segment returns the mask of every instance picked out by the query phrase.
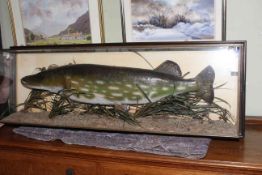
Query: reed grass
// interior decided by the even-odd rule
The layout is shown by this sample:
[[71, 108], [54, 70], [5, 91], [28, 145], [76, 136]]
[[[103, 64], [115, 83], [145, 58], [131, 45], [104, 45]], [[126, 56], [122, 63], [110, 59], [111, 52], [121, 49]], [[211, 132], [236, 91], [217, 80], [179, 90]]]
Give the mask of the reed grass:
[[60, 115], [65, 115], [71, 112], [77, 112], [80, 114], [85, 114], [87, 113], [100, 115], [106, 117], [116, 118], [124, 121], [131, 125], [139, 125], [138, 118], [146, 117], [150, 116], [169, 115], [177, 116], [179, 117], [188, 116], [194, 119], [205, 120], [211, 120], [208, 116], [212, 113], [218, 115], [220, 120], [227, 122], [234, 122], [231, 115], [229, 111], [216, 103], [223, 103], [228, 104], [223, 100], [216, 97], [213, 103], [209, 104], [205, 102], [193, 92], [189, 93], [180, 94], [175, 96], [169, 96], [155, 102], [149, 102], [145, 104], [141, 105], [104, 105], [86, 104], [73, 101], [68, 97], [78, 92], [71, 90], [66, 90], [62, 91], [57, 94], [52, 93], [48, 91], [32, 90], [24, 104], [24, 110], [28, 110], [33, 108], [38, 109], [45, 111], [49, 111], [49, 117], [51, 118]]

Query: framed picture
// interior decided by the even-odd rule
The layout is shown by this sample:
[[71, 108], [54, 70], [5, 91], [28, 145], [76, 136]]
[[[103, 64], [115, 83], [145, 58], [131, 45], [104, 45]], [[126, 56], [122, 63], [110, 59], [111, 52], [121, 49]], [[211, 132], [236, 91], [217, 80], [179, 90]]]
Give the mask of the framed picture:
[[122, 0], [122, 19], [123, 37], [126, 42], [144, 42], [187, 41], [200, 41], [225, 40], [226, 26], [225, 14], [226, 8], [226, 0], [197, 0], [199, 1], [191, 0]]
[[13, 112], [14, 112], [16, 107], [15, 86], [15, 54], [8, 52], [10, 51], [0, 50], [0, 118], [2, 118], [9, 115]]
[[57, 1], [49, 0], [9, 0], [9, 4], [10, 12], [12, 17], [13, 31], [15, 34], [15, 42], [17, 46], [30, 45], [55, 45], [78, 44], [101, 43], [100, 18], [98, 4], [98, 0], [81, 0], [73, 1], [55, 0]]
[[227, 137], [238, 138], [243, 136], [243, 126], [245, 110], [245, 42], [193, 42], [189, 43], [130, 43], [125, 45], [115, 44], [66, 47], [59, 46], [51, 48], [27, 47], [12, 50], [16, 55], [16, 89], [17, 105], [24, 104], [17, 112], [3, 119], [2, 122], [6, 123], [47, 126], [52, 127], [75, 128], [112, 131], [201, 136]]

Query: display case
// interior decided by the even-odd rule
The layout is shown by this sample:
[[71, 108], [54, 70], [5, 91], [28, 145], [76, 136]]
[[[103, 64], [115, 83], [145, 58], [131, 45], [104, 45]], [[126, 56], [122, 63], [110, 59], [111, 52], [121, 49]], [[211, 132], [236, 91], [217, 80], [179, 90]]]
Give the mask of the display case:
[[144, 43], [89, 45], [21, 47], [15, 47], [5, 52], [15, 56], [16, 63], [13, 87], [16, 93], [15, 100], [18, 111], [0, 121], [8, 124], [31, 125], [53, 127], [86, 129], [108, 131], [146, 133], [162, 134], [238, 138], [243, 137], [244, 133], [245, 75], [245, 61], [246, 43], [241, 41], [215, 42], [150, 43]]

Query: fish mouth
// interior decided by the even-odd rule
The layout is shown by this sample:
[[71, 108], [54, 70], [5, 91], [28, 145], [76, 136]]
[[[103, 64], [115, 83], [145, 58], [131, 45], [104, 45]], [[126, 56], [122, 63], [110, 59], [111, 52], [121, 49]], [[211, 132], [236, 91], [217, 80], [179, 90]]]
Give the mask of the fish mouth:
[[29, 78], [25, 77], [21, 79], [21, 84], [26, 87], [28, 86], [28, 79]]
[[21, 84], [25, 87], [29, 88], [33, 88], [35, 83], [34, 82], [35, 79], [34, 76], [26, 76], [27, 77], [23, 77], [21, 80]]

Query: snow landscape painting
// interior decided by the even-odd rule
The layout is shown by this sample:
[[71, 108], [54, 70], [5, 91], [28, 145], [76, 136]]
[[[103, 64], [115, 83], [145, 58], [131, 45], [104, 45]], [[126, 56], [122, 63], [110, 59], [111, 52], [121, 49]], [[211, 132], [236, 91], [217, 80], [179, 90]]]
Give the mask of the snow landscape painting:
[[125, 2], [124, 6], [125, 10], [126, 35], [127, 41], [133, 41], [137, 42], [148, 41], [181, 41], [204, 40], [220, 40], [222, 27], [221, 28], [222, 14], [222, 5], [221, 1], [213, 0], [130, 0], [129, 2]]
[[75, 1], [67, 0], [20, 0], [20, 9], [23, 23], [24, 35], [27, 45], [50, 45], [65, 44], [82, 44], [91, 43], [91, 39], [90, 22], [88, 0], [73, 0]]

